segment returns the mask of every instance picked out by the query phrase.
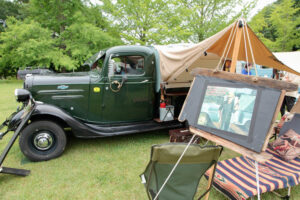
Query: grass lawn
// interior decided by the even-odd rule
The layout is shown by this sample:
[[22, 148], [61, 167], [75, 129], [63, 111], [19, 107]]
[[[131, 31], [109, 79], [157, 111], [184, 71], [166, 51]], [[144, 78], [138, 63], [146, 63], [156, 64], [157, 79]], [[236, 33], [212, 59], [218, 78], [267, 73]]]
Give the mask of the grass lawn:
[[[168, 136], [167, 131], [147, 133], [87, 140], [70, 137], [65, 151], [61, 157], [47, 162], [31, 162], [27, 160], [20, 150], [17, 141], [8, 155], [3, 165], [9, 167], [22, 168], [31, 170], [31, 174], [27, 177], [22, 177], [0, 174], [0, 199], [4, 200], [17, 199], [73, 199], [91, 199], [114, 200], [118, 199], [123, 200], [138, 200], [147, 199], [144, 187], [140, 182], [139, 176], [145, 168], [149, 160], [151, 145], [168, 142]], [[0, 81], [0, 123], [13, 112], [18, 106], [14, 97], [14, 88], [22, 88], [22, 82], [18, 81]], [[237, 156], [237, 154], [225, 148], [221, 160]], [[300, 199], [300, 186], [292, 188], [292, 199]], [[211, 200], [220, 199], [226, 199], [213, 188], [210, 197]], [[0, 141], [0, 151], [2, 151], [10, 138], [10, 134]], [[262, 195], [262, 199], [267, 199], [271, 200], [280, 198], [271, 193]], [[204, 190], [206, 182], [202, 181], [198, 190]], [[287, 191], [282, 189], [281, 194]]]

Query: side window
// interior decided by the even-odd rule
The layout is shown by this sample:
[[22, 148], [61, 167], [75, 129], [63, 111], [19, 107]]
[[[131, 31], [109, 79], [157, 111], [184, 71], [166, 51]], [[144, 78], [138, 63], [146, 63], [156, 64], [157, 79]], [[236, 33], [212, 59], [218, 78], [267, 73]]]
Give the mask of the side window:
[[144, 68], [144, 57], [142, 56], [118, 56], [116, 57], [112, 57], [112, 59], [114, 75], [121, 75], [125, 74], [130, 76], [133, 75], [142, 75], [145, 73]]
[[94, 63], [93, 64], [91, 67], [91, 70], [95, 70], [100, 71], [102, 70], [102, 66], [104, 61], [105, 56], [101, 57], [100, 59]]

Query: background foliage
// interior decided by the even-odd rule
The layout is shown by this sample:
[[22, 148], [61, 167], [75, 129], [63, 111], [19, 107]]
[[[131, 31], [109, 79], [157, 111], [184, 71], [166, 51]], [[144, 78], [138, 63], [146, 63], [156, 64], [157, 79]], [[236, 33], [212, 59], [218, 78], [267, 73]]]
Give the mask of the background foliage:
[[113, 28], [111, 28], [106, 20], [102, 15], [101, 11], [98, 6], [89, 5], [89, 1], [77, 0], [44, 0], [14, 1], [0, 0], [0, 5], [6, 5], [1, 9], [7, 11], [0, 16], [5, 20], [6, 26], [0, 34], [0, 77], [14, 76], [19, 68], [24, 68], [29, 66], [40, 67], [50, 67], [59, 71], [76, 69], [89, 57], [104, 48], [117, 45], [122, 44], [120, 37]]
[[199, 42], [221, 30], [240, 16], [246, 17], [257, 1], [257, 0], [250, 1], [244, 0], [143, 0], [145, 1], [135, 0], [130, 1], [124, 0], [119, 0], [115, 1], [107, 0], [103, 0], [102, 10], [108, 17], [108, 21], [121, 30], [121, 35], [126, 43], [130, 44], [134, 43], [150, 45], [153, 44], [162, 44], [184, 42]]
[[56, 41], [55, 39], [51, 39], [51, 32], [48, 28], [43, 28], [38, 22], [32, 21], [27, 20], [22, 22], [17, 20], [14, 18], [9, 18], [7, 21], [7, 25], [8, 27], [5, 32], [2, 33], [0, 39], [1, 44], [0, 53], [2, 56], [0, 60], [0, 72], [5, 73], [9, 75], [17, 70], [18, 67], [23, 66], [50, 66], [51, 63], [55, 66], [65, 66], [71, 68], [74, 66], [74, 61], [70, 59], [71, 58], [66, 55], [62, 53], [64, 52], [55, 45]]
[[[199, 42], [221, 30], [239, 17], [247, 18], [251, 10], [256, 4], [258, 0], [136, 0], [99, 0], [97, 5], [93, 4], [88, 0], [0, 0], [0, 21], [5, 21], [6, 28], [0, 22], [0, 77], [14, 76], [19, 68], [24, 68], [29, 66], [40, 67], [50, 67], [58, 71], [78, 69], [86, 59], [103, 48], [124, 44], [159, 45], [173, 43]], [[296, 0], [279, 0], [258, 13], [251, 21], [250, 25], [271, 51], [287, 51], [296, 50], [300, 48], [299, 33], [300, 22], [299, 15], [300, 2]]]
[[250, 25], [259, 37], [266, 45], [269, 48], [273, 51], [279, 52], [282, 51], [294, 51], [300, 49], [300, 0], [279, 0], [276, 2], [266, 7], [255, 16], [253, 18]]

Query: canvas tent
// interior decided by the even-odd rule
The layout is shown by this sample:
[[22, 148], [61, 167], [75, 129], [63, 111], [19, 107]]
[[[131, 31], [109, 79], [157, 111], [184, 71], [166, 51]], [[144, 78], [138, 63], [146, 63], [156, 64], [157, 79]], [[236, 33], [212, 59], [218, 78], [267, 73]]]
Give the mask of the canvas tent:
[[[190, 72], [192, 69], [198, 67], [215, 69], [219, 64], [219, 68], [222, 66], [224, 59], [232, 59], [234, 54], [234, 49], [239, 45], [239, 49], [237, 55], [237, 60], [246, 61], [260, 65], [266, 66], [300, 75], [300, 73], [287, 66], [278, 60], [266, 46], [262, 43], [251, 29], [246, 23], [245, 20], [238, 20], [221, 31], [207, 39], [199, 43], [178, 49], [173, 47], [163, 46], [154, 46], [158, 50], [160, 61], [161, 82], [167, 83], [166, 87], [180, 87], [189, 86], [193, 78]], [[238, 32], [241, 39], [237, 39]], [[242, 21], [243, 26], [239, 26]]]
[[276, 57], [279, 60], [287, 66], [296, 71], [299, 73], [300, 73], [300, 51], [297, 51], [293, 52], [279, 52], [273, 53]]

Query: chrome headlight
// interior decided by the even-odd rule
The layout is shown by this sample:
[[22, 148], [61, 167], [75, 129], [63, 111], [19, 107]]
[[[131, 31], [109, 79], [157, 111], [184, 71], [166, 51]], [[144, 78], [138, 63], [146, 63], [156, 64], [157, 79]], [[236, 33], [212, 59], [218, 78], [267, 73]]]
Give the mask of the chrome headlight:
[[30, 99], [31, 95], [31, 94], [28, 90], [22, 89], [16, 89], [15, 92], [15, 96], [17, 101], [20, 102], [26, 102]]

